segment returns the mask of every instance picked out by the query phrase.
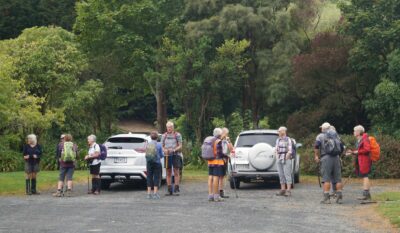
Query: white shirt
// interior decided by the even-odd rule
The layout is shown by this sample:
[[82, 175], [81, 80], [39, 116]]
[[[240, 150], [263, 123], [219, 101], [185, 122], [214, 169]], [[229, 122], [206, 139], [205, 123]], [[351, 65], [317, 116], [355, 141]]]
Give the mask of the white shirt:
[[[93, 145], [89, 147], [88, 155], [90, 156], [94, 156], [95, 152], [101, 153], [100, 152], [100, 146], [96, 143], [93, 144]], [[95, 159], [93, 159], [92, 163], [91, 161], [91, 165], [97, 165], [101, 163], [101, 160], [97, 158]]]

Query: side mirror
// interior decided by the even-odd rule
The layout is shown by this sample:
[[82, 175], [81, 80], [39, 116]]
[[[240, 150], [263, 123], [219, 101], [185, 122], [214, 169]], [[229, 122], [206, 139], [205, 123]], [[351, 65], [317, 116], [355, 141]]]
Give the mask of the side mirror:
[[296, 146], [297, 149], [302, 147], [304, 145], [301, 143], [297, 143]]

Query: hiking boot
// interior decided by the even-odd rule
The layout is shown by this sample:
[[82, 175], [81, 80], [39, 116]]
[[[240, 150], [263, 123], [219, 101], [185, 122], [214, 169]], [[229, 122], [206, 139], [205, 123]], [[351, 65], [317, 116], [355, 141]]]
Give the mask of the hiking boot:
[[67, 189], [64, 195], [64, 196], [69, 197], [73, 197], [73, 193], [71, 189]]
[[338, 204], [342, 204], [342, 201], [343, 197], [342, 192], [336, 192], [335, 196], [336, 194], [336, 203]]
[[58, 190], [57, 192], [52, 195], [55, 197], [62, 197], [62, 193], [61, 190]]
[[147, 194], [146, 199], [153, 199], [153, 195], [151, 194]]
[[180, 192], [179, 185], [175, 185], [174, 188], [174, 193], [179, 193]]
[[284, 196], [289, 197], [291, 197], [291, 191], [286, 191], [284, 195]]
[[324, 193], [324, 196], [320, 203], [323, 204], [331, 204], [330, 199], [330, 194], [328, 193]]
[[370, 191], [365, 190], [364, 192], [363, 190], [363, 195], [357, 198], [358, 200], [367, 201], [371, 200], [371, 196], [369, 192]]
[[156, 200], [159, 200], [160, 199], [160, 195], [157, 193], [153, 194], [153, 197], [152, 198]]
[[41, 193], [36, 190], [36, 179], [32, 179], [31, 182], [31, 193], [34, 195], [38, 195]]
[[30, 180], [28, 179], [26, 179], [26, 195], [32, 195], [30, 183]]
[[220, 197], [225, 198], [229, 198], [229, 196], [225, 195], [225, 194], [224, 190], [220, 190]]
[[168, 194], [171, 195], [173, 194], [172, 187], [170, 184], [168, 187]]
[[286, 192], [286, 190], [281, 190], [275, 194], [277, 195], [275, 196], [284, 196]]

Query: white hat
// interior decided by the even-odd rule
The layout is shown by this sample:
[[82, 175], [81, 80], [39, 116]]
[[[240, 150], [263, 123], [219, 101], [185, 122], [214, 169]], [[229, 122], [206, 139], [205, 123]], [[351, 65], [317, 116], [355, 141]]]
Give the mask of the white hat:
[[320, 127], [321, 129], [325, 129], [326, 130], [330, 128], [332, 126], [327, 122], [323, 123]]

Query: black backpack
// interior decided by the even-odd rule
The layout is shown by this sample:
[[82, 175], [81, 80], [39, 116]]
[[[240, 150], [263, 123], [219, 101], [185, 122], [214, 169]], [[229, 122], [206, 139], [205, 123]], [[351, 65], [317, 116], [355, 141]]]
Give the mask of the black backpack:
[[336, 156], [341, 154], [342, 152], [341, 142], [340, 139], [337, 134], [331, 133], [327, 132], [329, 133], [324, 133], [324, 137], [322, 141], [322, 147], [324, 154], [332, 156]]

